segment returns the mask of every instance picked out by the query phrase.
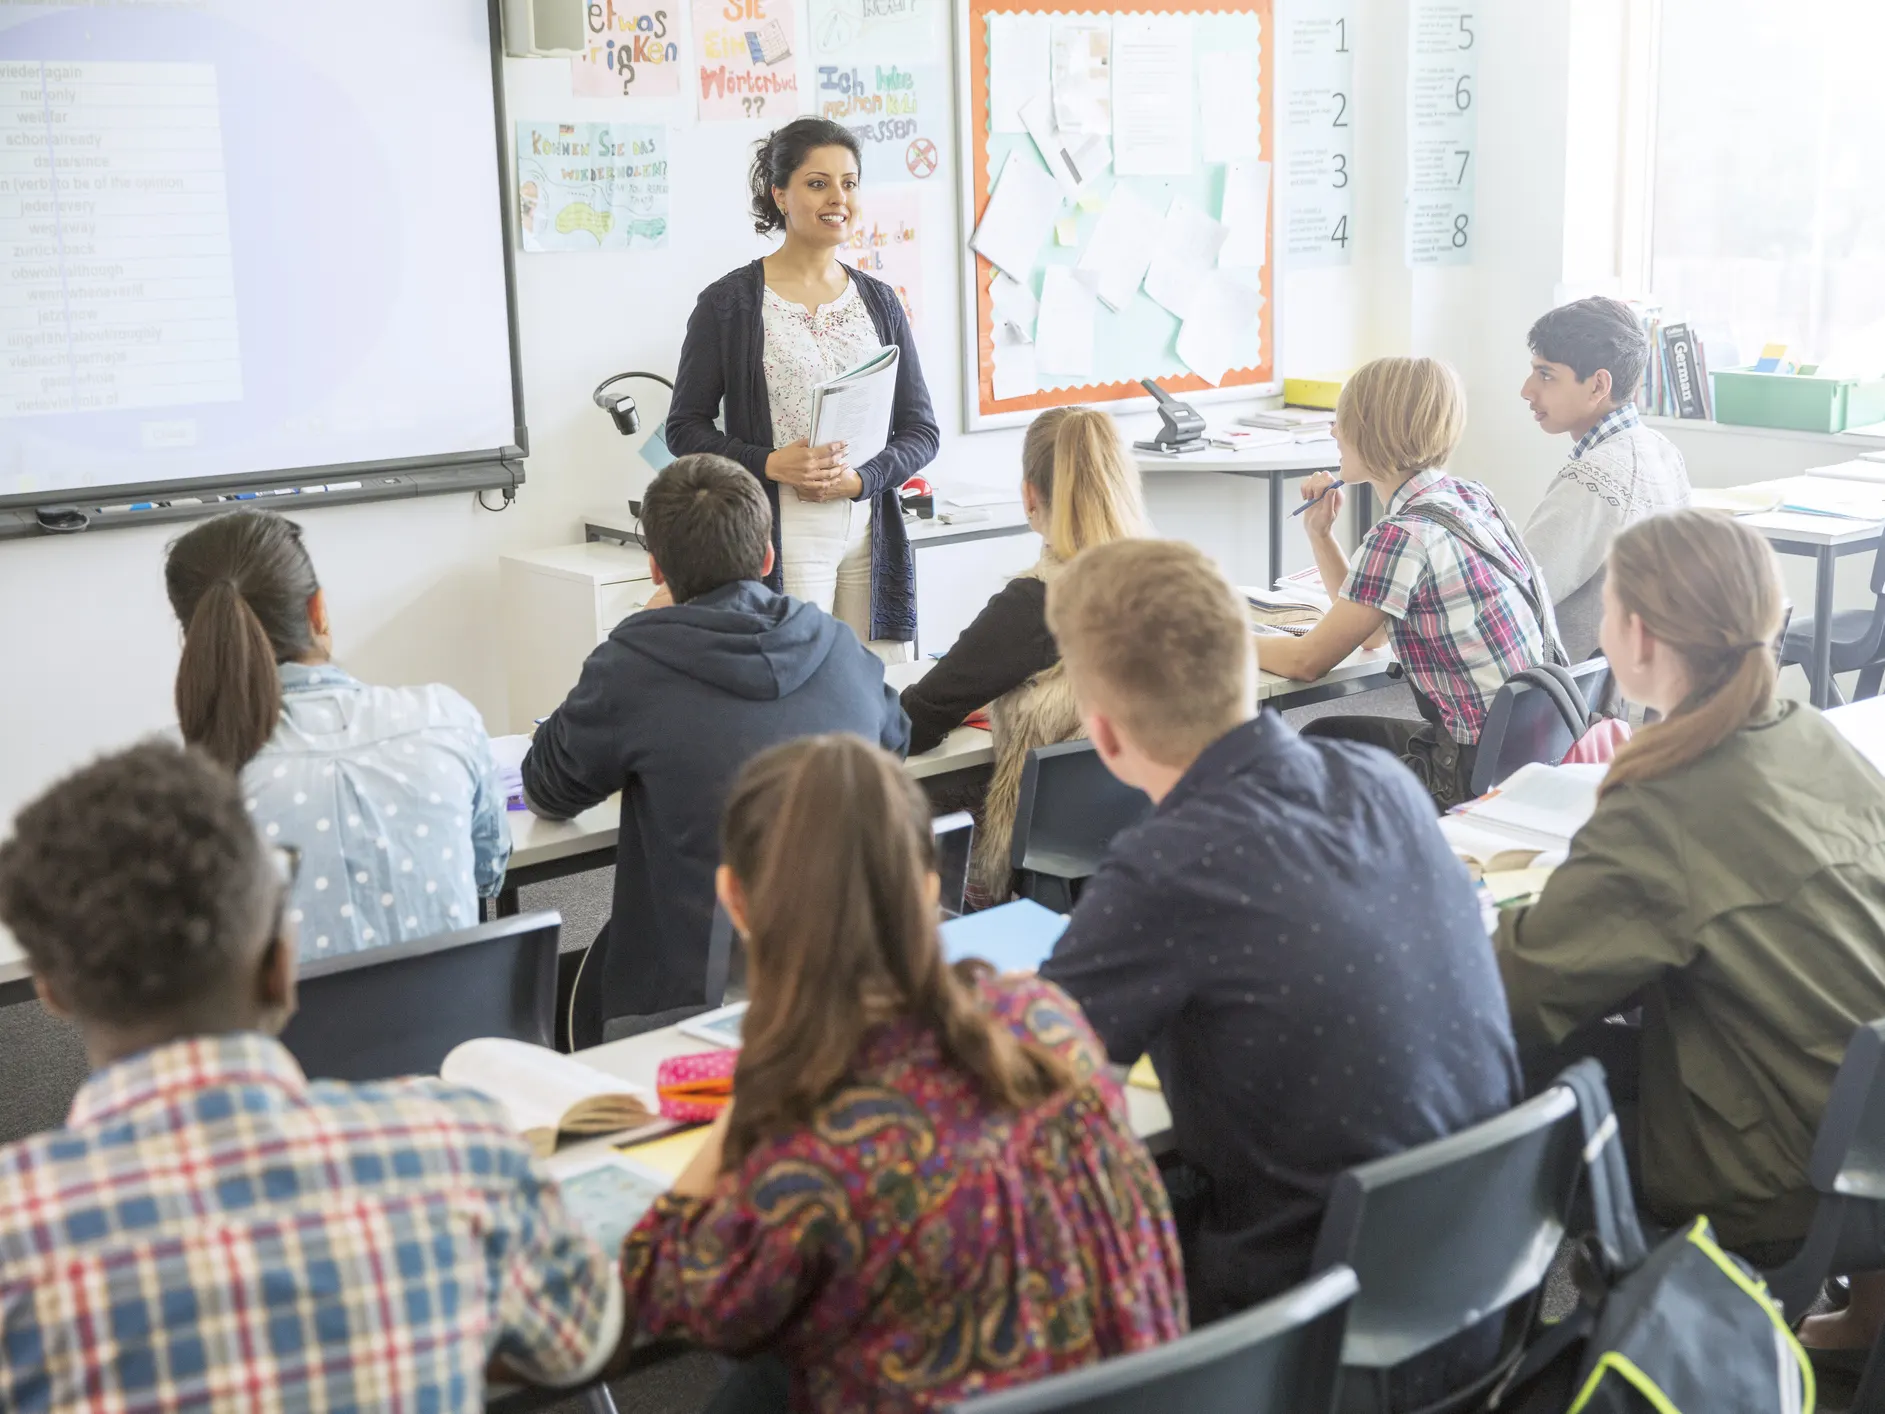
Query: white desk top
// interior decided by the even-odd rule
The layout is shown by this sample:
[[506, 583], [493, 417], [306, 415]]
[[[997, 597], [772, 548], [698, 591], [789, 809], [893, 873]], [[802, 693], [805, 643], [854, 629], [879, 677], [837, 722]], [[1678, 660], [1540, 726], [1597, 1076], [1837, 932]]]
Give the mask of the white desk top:
[[1236, 452], [1214, 447], [1202, 452], [1174, 455], [1148, 452], [1134, 448], [1134, 456], [1141, 472], [1189, 471], [1262, 475], [1273, 473], [1285, 474], [1331, 469], [1339, 466], [1339, 454], [1333, 440], [1304, 444], [1270, 446]]
[[[677, 1027], [670, 1027], [579, 1051], [579, 1059], [603, 1072], [654, 1091], [659, 1063], [668, 1057], [701, 1053], [713, 1048], [707, 1043], [681, 1033]], [[1161, 1093], [1137, 1086], [1124, 1085], [1134, 1132], [1156, 1148], [1169, 1134], [1172, 1117]], [[560, 1148], [555, 1159], [555, 1168], [576, 1167], [610, 1152], [608, 1139]]]
[[[1839, 547], [1878, 540], [1882, 521], [1877, 517], [1828, 515], [1778, 509], [1739, 516], [1740, 521], [1770, 539], [1823, 547]], [[1844, 484], [1840, 480], [1803, 475], [1762, 481], [1729, 488], [1728, 491], [1764, 494], [1786, 498], [1836, 491]], [[1863, 482], [1853, 489], [1861, 491], [1857, 500], [1865, 499]]]
[[1827, 720], [1838, 728], [1851, 744], [1877, 768], [1885, 773], [1885, 695], [1852, 703], [1826, 711]]
[[[972, 508], [987, 513], [978, 519], [954, 521], [931, 519], [905, 520], [907, 539], [917, 549], [932, 541], [968, 535], [988, 536], [1024, 533], [1030, 529], [1025, 513], [1018, 499]], [[638, 541], [639, 531], [636, 520], [625, 504], [594, 508], [584, 515], [584, 524], [589, 529], [625, 542]], [[526, 556], [513, 556], [532, 562], [581, 551], [584, 547], [560, 547]], [[942, 509], [944, 515], [967, 513], [971, 508], [955, 508], [945, 505]]]

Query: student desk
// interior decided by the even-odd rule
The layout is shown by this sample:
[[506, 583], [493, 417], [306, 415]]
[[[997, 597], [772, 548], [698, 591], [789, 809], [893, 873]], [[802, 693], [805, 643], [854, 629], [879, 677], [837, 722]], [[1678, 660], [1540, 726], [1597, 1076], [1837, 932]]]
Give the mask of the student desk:
[[1826, 717], [1856, 749], [1885, 774], [1885, 695], [1852, 703], [1827, 711]]
[[[1202, 472], [1261, 479], [1268, 483], [1268, 570], [1270, 586], [1283, 574], [1283, 532], [1288, 513], [1285, 507], [1284, 488], [1287, 481], [1325, 471], [1339, 475], [1339, 455], [1332, 440], [1298, 445], [1263, 447], [1241, 452], [1212, 448], [1204, 452], [1173, 455], [1135, 450], [1134, 454], [1143, 478], [1170, 472]], [[1357, 544], [1372, 524], [1372, 496], [1369, 486], [1359, 483], [1344, 487], [1344, 493], [1353, 498]]]
[[[619, 834], [620, 797], [613, 796], [567, 822], [546, 821], [526, 811], [509, 812], [513, 849], [505, 883], [496, 901], [495, 916], [511, 916], [519, 911], [518, 889], [612, 864]], [[1267, 672], [1260, 672], [1256, 700], [1279, 708], [1309, 705], [1388, 685], [1400, 671], [1390, 649], [1359, 650], [1319, 679], [1302, 684]], [[994, 755], [989, 731], [959, 726], [933, 751], [909, 758], [904, 765], [911, 776], [918, 780], [992, 764]], [[886, 680], [900, 691], [920, 678], [934, 664], [925, 660], [886, 666]]]
[[[1031, 529], [1019, 499], [973, 508], [943, 508], [943, 514], [979, 514], [983, 518], [950, 522], [932, 519], [905, 520], [906, 534], [913, 549], [918, 550], [1031, 533]], [[583, 517], [586, 542], [607, 541], [644, 549], [637, 520], [625, 504], [592, 510]]]

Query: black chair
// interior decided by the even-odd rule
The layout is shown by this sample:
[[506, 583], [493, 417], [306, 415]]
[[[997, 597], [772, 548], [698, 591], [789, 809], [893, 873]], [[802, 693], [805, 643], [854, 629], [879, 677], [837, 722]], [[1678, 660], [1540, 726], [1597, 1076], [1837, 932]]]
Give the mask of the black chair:
[[560, 915], [551, 911], [538, 911], [382, 948], [304, 963], [298, 980], [298, 1010], [280, 1038], [310, 1077], [366, 1082], [408, 1074], [436, 1074], [447, 1053], [460, 1042], [486, 1036], [505, 1037], [547, 1046], [552, 1045]]
[[1153, 1349], [1119, 1357], [1030, 1384], [954, 1405], [951, 1414], [1134, 1414], [1157, 1408], [1176, 1414], [1325, 1414], [1331, 1410], [1345, 1320], [1358, 1284], [1354, 1273], [1338, 1265], [1268, 1302]]
[[[1876, 600], [1871, 608], [1837, 611], [1832, 614], [1830, 663], [1832, 675], [1856, 671], [1860, 674], [1855, 691], [1855, 701], [1878, 695], [1885, 678], [1885, 539], [1881, 539], [1873, 564], [1869, 587]], [[1811, 663], [1816, 620], [1810, 616], [1790, 622], [1782, 637], [1780, 666], [1799, 665], [1806, 669]], [[1829, 683], [1829, 705], [1842, 705], [1845, 700], [1835, 681]]]
[[1361, 1282], [1343, 1345], [1340, 1410], [1384, 1414], [1390, 1407], [1390, 1372], [1506, 1311], [1498, 1359], [1484, 1374], [1422, 1408], [1424, 1414], [1475, 1407], [1523, 1348], [1544, 1280], [1565, 1231], [1582, 1164], [1582, 1125], [1575, 1093], [1566, 1085], [1555, 1086], [1503, 1115], [1437, 1141], [1345, 1171], [1333, 1185], [1311, 1261], [1312, 1272], [1348, 1265]]
[[1589, 725], [1591, 703], [1601, 702], [1608, 691], [1610, 678], [1607, 661], [1598, 655], [1567, 668], [1568, 682], [1547, 668], [1529, 669], [1515, 675], [1500, 688], [1489, 708], [1482, 728], [1470, 788], [1475, 797], [1492, 789], [1523, 766], [1534, 762], [1559, 763]]
[[1018, 893], [1058, 912], [1071, 912], [1079, 883], [1095, 873], [1110, 843], [1119, 832], [1147, 818], [1153, 807], [1144, 793], [1119, 781], [1107, 770], [1090, 741], [1078, 740], [1035, 748], [1028, 753], [1018, 796], [1011, 854], [1012, 867], [1019, 872]]
[[[1808, 1168], [1809, 1181], [1820, 1197], [1802, 1247], [1788, 1262], [1764, 1273], [1771, 1295], [1780, 1303], [1789, 1321], [1798, 1321], [1815, 1301], [1827, 1277], [1885, 1269], [1885, 1021], [1873, 1021], [1854, 1030], [1817, 1130]], [[1885, 1362], [1876, 1343], [1851, 1409], [1856, 1412], [1885, 1410]]]

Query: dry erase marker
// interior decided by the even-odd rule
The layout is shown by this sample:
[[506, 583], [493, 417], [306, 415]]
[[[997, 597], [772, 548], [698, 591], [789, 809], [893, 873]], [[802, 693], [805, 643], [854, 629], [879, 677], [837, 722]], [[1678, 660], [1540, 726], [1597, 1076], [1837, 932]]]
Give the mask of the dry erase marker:
[[361, 481], [353, 481], [340, 483], [328, 483], [324, 489], [331, 491], [341, 491], [355, 489], [361, 489], [362, 485]]

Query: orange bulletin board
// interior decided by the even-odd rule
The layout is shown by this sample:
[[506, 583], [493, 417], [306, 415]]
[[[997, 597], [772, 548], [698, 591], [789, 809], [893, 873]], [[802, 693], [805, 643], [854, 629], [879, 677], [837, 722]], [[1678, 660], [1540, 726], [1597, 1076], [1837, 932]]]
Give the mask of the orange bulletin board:
[[[1238, 48], [1254, 35], [1260, 139], [1257, 156], [1274, 173], [1274, 0], [1151, 0], [1140, 9], [1115, 11], [1081, 0], [959, 0], [957, 37], [962, 229], [959, 234], [964, 304], [965, 419], [967, 431], [1026, 422], [1038, 409], [1075, 403], [1152, 405], [1139, 379], [1151, 376], [1175, 394], [1210, 397], [1214, 386], [1189, 370], [1175, 352], [1180, 321], [1139, 290], [1119, 313], [1097, 306], [1094, 381], [997, 399], [994, 379], [995, 325], [989, 286], [997, 268], [968, 245], [990, 200], [991, 186], [1010, 152], [1047, 168], [1029, 136], [990, 132], [990, 15], [1111, 17], [1172, 14], [1194, 16], [1194, 79], [1199, 55], [1234, 33]], [[1230, 369], [1217, 387], [1244, 397], [1277, 391], [1274, 294], [1275, 206], [1273, 176], [1264, 218], [1264, 264], [1235, 271], [1238, 280], [1262, 293], [1262, 306], [1253, 331], [1245, 331], [1244, 364]], [[1175, 196], [1184, 196], [1211, 217], [1219, 217], [1224, 166], [1202, 161], [1204, 110], [1193, 100], [1194, 173], [1187, 177], [1118, 177], [1110, 168], [1092, 183], [1100, 198], [1122, 181], [1161, 215]], [[1061, 213], [1076, 220], [1077, 239], [1072, 246], [1047, 243], [1038, 256], [1030, 290], [1039, 298], [1042, 269], [1049, 264], [1074, 264], [1090, 239], [1097, 216], [1068, 200]], [[1041, 384], [1067, 381], [1045, 371]]]

